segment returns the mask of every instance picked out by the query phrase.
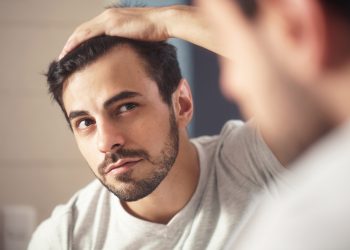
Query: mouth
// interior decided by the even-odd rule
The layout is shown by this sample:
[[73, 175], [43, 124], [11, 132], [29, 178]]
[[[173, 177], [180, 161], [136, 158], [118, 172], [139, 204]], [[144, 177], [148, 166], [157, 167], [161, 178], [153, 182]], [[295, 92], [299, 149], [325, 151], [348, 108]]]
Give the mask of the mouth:
[[126, 171], [144, 159], [140, 158], [122, 158], [124, 159], [119, 159], [118, 161], [107, 166], [108, 167], [104, 170], [104, 174], [108, 175], [109, 174], [119, 174]]

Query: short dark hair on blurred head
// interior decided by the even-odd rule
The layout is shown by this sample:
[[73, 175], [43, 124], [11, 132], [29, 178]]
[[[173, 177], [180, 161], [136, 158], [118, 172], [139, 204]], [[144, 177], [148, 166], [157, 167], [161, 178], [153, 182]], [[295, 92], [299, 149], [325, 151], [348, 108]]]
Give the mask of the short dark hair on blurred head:
[[166, 104], [171, 105], [171, 98], [172, 94], [176, 89], [182, 77], [177, 58], [175, 47], [165, 42], [149, 42], [139, 41], [123, 38], [103, 35], [89, 39], [76, 48], [59, 61], [53, 61], [50, 65], [46, 75], [50, 94], [57, 101], [68, 120], [64, 105], [62, 99], [62, 95], [63, 85], [69, 76], [94, 62], [115, 47], [122, 45], [127, 45], [132, 48], [144, 63], [145, 70], [149, 77], [156, 82], [161, 96], [163, 100]]
[[350, 23], [350, 1], [348, 0], [320, 0], [321, 4], [327, 9], [331, 11], [335, 14], [344, 18]]
[[256, 16], [258, 9], [258, 5], [257, 0], [235, 0], [240, 7], [243, 13], [249, 18], [254, 18]]
[[[350, 22], [350, 0], [319, 0], [319, 1], [322, 5], [322, 6], [328, 10], [333, 11], [336, 15], [340, 15], [346, 19]], [[240, 7], [243, 13], [249, 18], [253, 18], [257, 15], [259, 4], [259, 0], [234, 0]]]

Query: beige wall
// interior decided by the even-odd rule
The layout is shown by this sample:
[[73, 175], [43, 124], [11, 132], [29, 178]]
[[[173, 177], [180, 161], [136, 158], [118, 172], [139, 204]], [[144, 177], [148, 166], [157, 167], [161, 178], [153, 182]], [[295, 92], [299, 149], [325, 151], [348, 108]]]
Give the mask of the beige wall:
[[50, 101], [46, 87], [45, 78], [41, 74], [46, 70], [48, 63], [57, 56], [65, 41], [76, 25], [100, 13], [107, 1], [67, 0], [54, 1], [50, 0], [0, 0], [0, 32], [1, 39], [0, 53], [1, 57], [0, 64], [0, 141], [0, 206], [13, 205], [29, 205], [34, 207], [38, 215], [35, 225], [48, 216], [55, 205], [66, 202], [73, 193], [93, 178], [86, 164], [80, 155], [62, 114], [58, 107]]

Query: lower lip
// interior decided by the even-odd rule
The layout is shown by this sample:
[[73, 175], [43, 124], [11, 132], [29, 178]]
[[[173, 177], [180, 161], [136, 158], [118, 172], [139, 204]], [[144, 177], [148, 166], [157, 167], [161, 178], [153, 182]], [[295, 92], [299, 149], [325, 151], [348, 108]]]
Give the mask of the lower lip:
[[123, 165], [119, 167], [113, 169], [108, 172], [107, 175], [118, 175], [124, 173], [128, 171], [138, 163], [141, 161], [136, 161], [134, 162], [130, 162]]

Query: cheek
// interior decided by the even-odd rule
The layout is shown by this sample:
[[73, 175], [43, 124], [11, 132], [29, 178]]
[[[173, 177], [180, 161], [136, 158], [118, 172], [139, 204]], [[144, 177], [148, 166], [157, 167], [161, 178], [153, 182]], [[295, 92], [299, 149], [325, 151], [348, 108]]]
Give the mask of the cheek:
[[86, 139], [76, 139], [77, 144], [80, 151], [83, 157], [86, 161], [91, 169], [96, 173], [97, 173], [97, 167], [104, 159], [104, 155], [98, 151], [96, 146], [96, 142], [93, 141], [93, 139], [88, 140]]
[[167, 112], [160, 111], [152, 114], [146, 117], [146, 116], [142, 119], [128, 128], [128, 138], [130, 142], [131, 142], [129, 146], [133, 148], [132, 144], [136, 144], [136, 147], [142, 148], [146, 150], [151, 154], [159, 152], [162, 148], [164, 144], [166, 138], [168, 138], [169, 133], [170, 129], [169, 120], [169, 113]]

